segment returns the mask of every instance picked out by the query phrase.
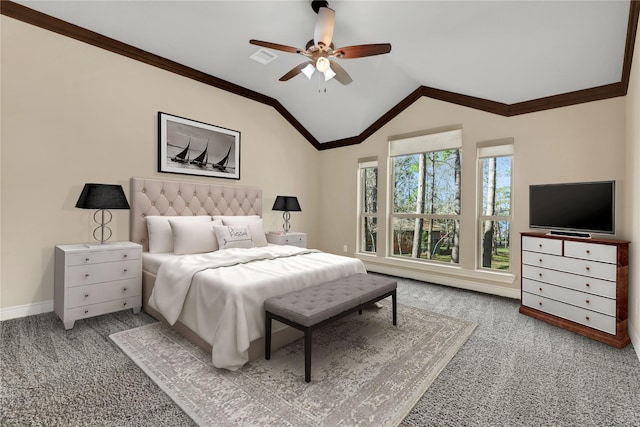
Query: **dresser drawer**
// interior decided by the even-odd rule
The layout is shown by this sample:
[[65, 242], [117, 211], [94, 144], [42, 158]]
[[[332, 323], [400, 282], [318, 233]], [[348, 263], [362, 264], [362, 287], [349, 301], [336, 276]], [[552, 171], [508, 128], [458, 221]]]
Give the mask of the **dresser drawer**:
[[612, 264], [558, 256], [532, 252], [522, 251], [522, 264], [530, 265], [577, 274], [585, 276], [603, 279], [612, 281], [616, 281], [617, 270], [617, 266]]
[[584, 276], [528, 265], [522, 265], [522, 277], [565, 287], [613, 299], [616, 299], [616, 283], [611, 281]]
[[522, 239], [522, 250], [527, 251], [558, 255], [562, 255], [562, 246], [563, 240], [560, 240], [523, 236]]
[[584, 242], [566, 241], [565, 244], [565, 256], [575, 258], [597, 261], [606, 263], [617, 264], [617, 246], [588, 243]]
[[71, 266], [76, 265], [82, 265], [129, 260], [134, 259], [139, 259], [141, 256], [141, 250], [136, 248], [132, 248], [130, 249], [126, 249], [103, 251], [95, 251], [75, 253], [69, 254], [67, 257], [67, 265]]
[[522, 305], [533, 308], [595, 329], [614, 335], [616, 334], [616, 318], [571, 305], [525, 292], [522, 293]]
[[79, 286], [69, 288], [67, 296], [67, 307], [71, 308], [100, 303], [118, 299], [141, 295], [141, 281], [139, 277], [133, 279], [129, 279], [91, 285]]
[[81, 307], [67, 309], [67, 318], [72, 321], [80, 319], [104, 314], [141, 306], [141, 296], [133, 296], [135, 297], [124, 298], [120, 299], [97, 304], [88, 305]]
[[530, 279], [523, 279], [522, 284], [522, 290], [530, 293], [591, 310], [614, 317], [616, 313], [616, 303], [615, 299], [611, 299], [581, 292], [567, 288], [534, 281]]
[[139, 260], [105, 263], [84, 265], [68, 267], [67, 274], [68, 281], [66, 286], [71, 287], [111, 281], [135, 278], [141, 276], [141, 264]]

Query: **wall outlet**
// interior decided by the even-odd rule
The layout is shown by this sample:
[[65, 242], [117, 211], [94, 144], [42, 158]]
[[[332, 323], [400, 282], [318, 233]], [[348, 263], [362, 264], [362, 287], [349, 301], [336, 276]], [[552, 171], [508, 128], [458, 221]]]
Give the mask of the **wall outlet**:
[[345, 245], [343, 247], [343, 252], [346, 252], [344, 253], [348, 252], [348, 247], [349, 246]]

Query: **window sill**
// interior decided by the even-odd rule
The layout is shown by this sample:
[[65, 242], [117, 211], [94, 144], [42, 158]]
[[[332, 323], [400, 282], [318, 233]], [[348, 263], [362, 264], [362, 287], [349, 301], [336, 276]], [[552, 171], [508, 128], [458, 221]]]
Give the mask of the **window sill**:
[[520, 298], [520, 287], [515, 275], [511, 273], [483, 270], [473, 270], [465, 269], [457, 265], [452, 265], [426, 262], [408, 259], [401, 259], [393, 257], [379, 257], [375, 254], [363, 253], [356, 253], [355, 257], [363, 261], [368, 271], [392, 275], [456, 287], [518, 299]]

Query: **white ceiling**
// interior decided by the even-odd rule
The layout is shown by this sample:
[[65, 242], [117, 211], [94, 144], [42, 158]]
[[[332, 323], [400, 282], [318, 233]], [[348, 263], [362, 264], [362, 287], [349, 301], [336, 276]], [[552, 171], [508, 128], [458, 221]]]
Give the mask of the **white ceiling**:
[[273, 51], [279, 57], [265, 66], [248, 57], [259, 49], [248, 42], [251, 38], [302, 48], [313, 35], [316, 15], [307, 1], [16, 1], [26, 6], [276, 99], [321, 143], [358, 135], [418, 87], [424, 86], [509, 104], [620, 82], [622, 73], [630, 1], [330, 1], [329, 6], [337, 13], [333, 40], [336, 47], [372, 43], [392, 43], [392, 53], [366, 58], [338, 60], [355, 81], [345, 87], [336, 81], [320, 82], [316, 75], [310, 80], [300, 74], [287, 82], [277, 81], [281, 76], [306, 59], [302, 55]]

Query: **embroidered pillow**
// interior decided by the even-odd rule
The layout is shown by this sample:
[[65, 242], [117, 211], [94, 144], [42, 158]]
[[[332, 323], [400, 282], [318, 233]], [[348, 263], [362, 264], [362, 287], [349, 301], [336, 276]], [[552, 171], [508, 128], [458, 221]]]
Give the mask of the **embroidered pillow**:
[[245, 225], [215, 225], [214, 228], [218, 243], [220, 249], [237, 248], [251, 248], [255, 246], [251, 238], [251, 234], [249, 228]]
[[172, 231], [174, 247], [174, 253], [179, 255], [212, 252], [219, 249], [218, 242], [213, 229], [213, 225], [222, 225], [222, 221], [199, 222], [193, 221], [181, 221], [169, 220]]
[[[246, 225], [249, 229], [253, 242], [255, 247], [260, 247], [267, 246], [268, 244], [263, 226], [263, 221], [261, 218], [253, 216], [225, 216], [222, 221], [226, 225]], [[217, 216], [213, 217], [217, 219]]]

